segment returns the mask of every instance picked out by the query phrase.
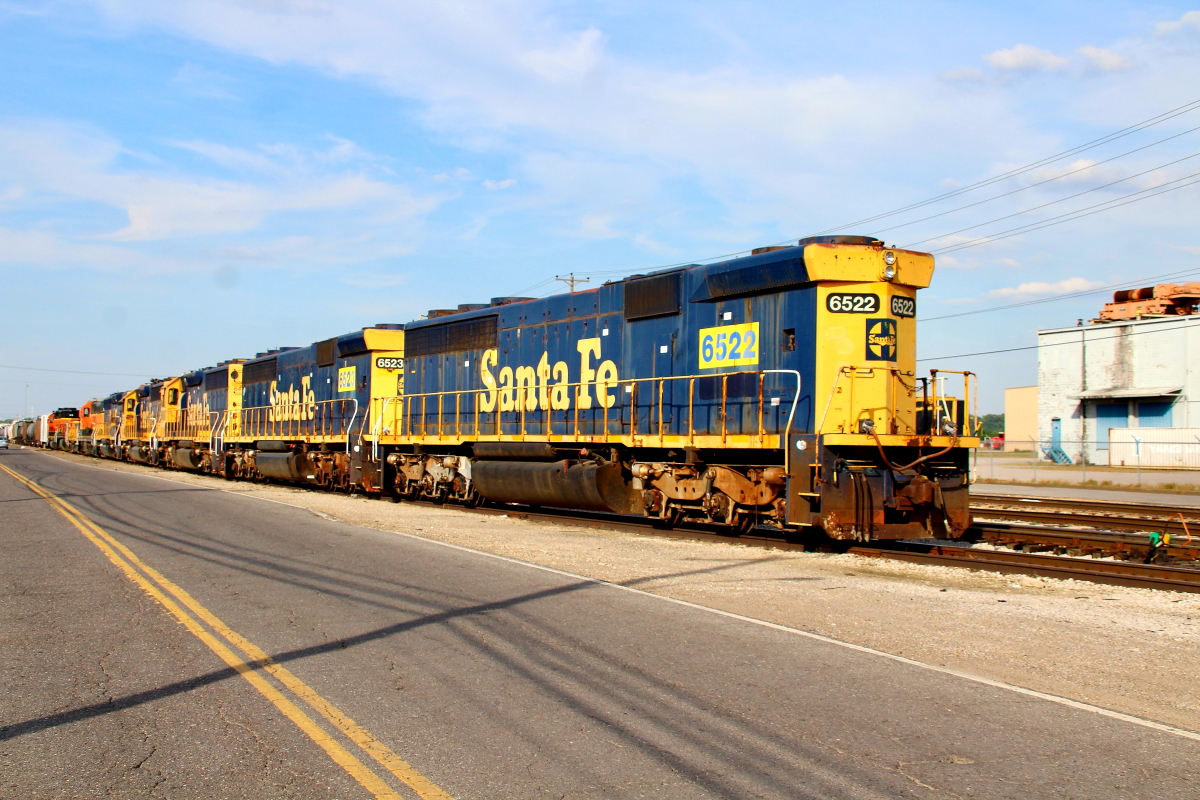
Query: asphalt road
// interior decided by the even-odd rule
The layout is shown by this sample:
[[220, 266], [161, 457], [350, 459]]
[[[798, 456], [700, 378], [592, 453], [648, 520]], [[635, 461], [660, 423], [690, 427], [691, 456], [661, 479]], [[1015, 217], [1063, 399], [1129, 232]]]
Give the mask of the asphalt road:
[[295, 507], [143, 476], [97, 470], [26, 450], [0, 451], [0, 463], [64, 500], [96, 526], [95, 530], [0, 469], [0, 797], [355, 798], [387, 797], [520, 798], [1195, 798], [1200, 779], [1199, 740], [657, 598], [428, 541], [334, 522]]

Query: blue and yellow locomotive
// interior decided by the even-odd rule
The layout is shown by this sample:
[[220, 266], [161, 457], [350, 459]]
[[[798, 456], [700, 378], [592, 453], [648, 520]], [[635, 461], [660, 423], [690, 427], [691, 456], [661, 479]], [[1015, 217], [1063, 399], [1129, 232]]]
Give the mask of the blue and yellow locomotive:
[[[474, 505], [485, 501], [645, 515], [667, 527], [694, 520], [743, 532], [758, 524], [849, 539], [961, 536], [968, 526], [969, 452], [979, 443], [969, 432], [970, 373], [916, 375], [916, 292], [932, 280], [932, 255], [892, 248], [867, 237], [835, 236], [801, 240], [796, 246], [761, 248], [748, 257], [633, 276], [595, 289], [537, 299], [511, 297], [434, 312], [414, 323], [370, 327], [301, 348], [286, 348], [151, 384], [105, 401], [106, 416], [90, 451], [230, 477], [310, 483], [330, 488]], [[962, 387], [951, 396], [945, 385], [952, 376]]]
[[928, 286], [934, 268], [931, 255], [889, 248], [866, 237], [819, 237], [716, 264], [673, 269], [545, 299], [500, 298], [485, 306], [465, 306], [404, 326], [404, 398], [373, 404], [373, 416], [382, 423], [378, 444], [388, 467], [381, 483], [405, 497], [493, 501], [649, 515], [670, 526], [691, 519], [746, 530], [758, 523], [820, 530], [837, 539], [957, 537], [968, 527], [969, 449], [978, 442], [965, 434], [967, 395], [945, 397], [945, 377], [919, 378], [915, 370], [916, 290]]

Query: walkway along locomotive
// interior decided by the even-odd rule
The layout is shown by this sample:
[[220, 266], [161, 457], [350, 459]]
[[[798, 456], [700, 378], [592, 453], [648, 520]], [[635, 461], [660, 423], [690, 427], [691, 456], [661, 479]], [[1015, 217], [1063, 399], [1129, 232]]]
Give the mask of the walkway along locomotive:
[[[593, 289], [539, 299], [509, 298], [433, 312], [419, 322], [368, 328], [301, 348], [286, 348], [151, 384], [87, 404], [90, 429], [66, 449], [233, 477], [312, 483], [330, 488], [472, 504], [487, 501], [647, 515], [668, 526], [692, 519], [744, 531], [759, 523], [850, 539], [960, 536], [968, 526], [969, 452], [979, 442], [967, 431], [973, 375], [934, 371], [925, 379], [916, 372], [916, 292], [932, 280], [932, 255], [892, 248], [864, 236], [802, 239], [796, 246], [763, 248], [746, 257], [637, 275]], [[961, 388], [951, 397], [945, 386], [952, 375]]]

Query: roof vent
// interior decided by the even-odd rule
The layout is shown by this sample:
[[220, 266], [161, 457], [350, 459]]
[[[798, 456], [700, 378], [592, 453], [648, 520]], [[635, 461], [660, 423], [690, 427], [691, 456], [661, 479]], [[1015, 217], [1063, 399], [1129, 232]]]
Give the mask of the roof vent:
[[799, 240], [798, 245], [803, 246], [811, 244], [838, 244], [872, 246], [884, 246], [884, 241], [868, 236], [844, 235], [826, 235], [809, 237]]
[[520, 297], [497, 297], [492, 298], [489, 305], [493, 307], [532, 300], [536, 298]]

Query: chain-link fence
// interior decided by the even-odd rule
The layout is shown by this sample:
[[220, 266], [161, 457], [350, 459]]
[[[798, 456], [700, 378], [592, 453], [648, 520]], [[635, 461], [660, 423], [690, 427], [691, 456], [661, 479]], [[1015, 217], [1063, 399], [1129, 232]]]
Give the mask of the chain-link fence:
[[1163, 428], [1159, 429], [1114, 429], [1109, 430], [1107, 439], [1029, 439], [1022, 443], [1011, 440], [1006, 444], [1010, 449], [1015, 445], [1021, 449], [1004, 451], [1004, 442], [985, 440], [975, 455], [975, 475], [977, 479], [1088, 482], [1161, 485], [1168, 483], [1200, 486], [1200, 429]]

